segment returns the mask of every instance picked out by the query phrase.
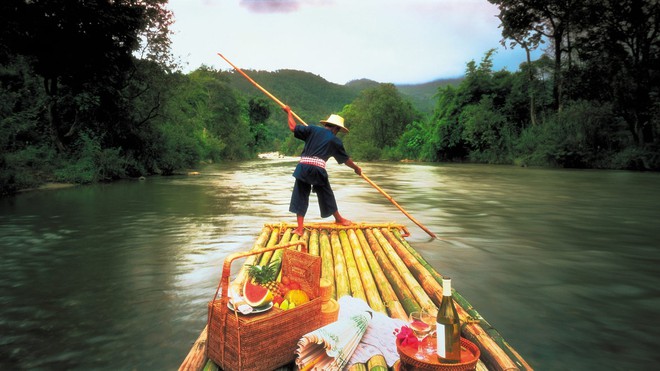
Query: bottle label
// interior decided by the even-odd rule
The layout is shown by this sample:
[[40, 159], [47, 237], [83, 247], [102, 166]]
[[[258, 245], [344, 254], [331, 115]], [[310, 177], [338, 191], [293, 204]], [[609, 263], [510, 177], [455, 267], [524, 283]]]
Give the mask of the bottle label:
[[445, 325], [436, 322], [437, 354], [441, 357], [446, 358], [446, 346], [445, 342], [446, 338], [445, 333]]
[[451, 296], [451, 280], [447, 279], [443, 280], [443, 296]]

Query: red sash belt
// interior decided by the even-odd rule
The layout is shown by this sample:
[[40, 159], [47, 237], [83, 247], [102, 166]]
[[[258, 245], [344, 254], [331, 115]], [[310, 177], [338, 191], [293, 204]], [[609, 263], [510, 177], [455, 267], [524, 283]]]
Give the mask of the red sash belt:
[[303, 164], [307, 164], [323, 168], [324, 170], [326, 167], [326, 163], [323, 159], [316, 157], [301, 157], [300, 161], [299, 162]]

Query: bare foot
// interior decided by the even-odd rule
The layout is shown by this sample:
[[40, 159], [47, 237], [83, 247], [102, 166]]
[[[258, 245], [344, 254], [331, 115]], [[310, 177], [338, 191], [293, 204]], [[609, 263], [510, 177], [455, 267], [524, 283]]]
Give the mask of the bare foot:
[[295, 234], [302, 237], [304, 232], [304, 228], [300, 227], [298, 228], [297, 228], [292, 232]]
[[347, 219], [343, 218], [339, 220], [336, 220], [336, 223], [341, 225], [344, 226], [349, 226], [353, 224], [352, 221], [351, 221]]

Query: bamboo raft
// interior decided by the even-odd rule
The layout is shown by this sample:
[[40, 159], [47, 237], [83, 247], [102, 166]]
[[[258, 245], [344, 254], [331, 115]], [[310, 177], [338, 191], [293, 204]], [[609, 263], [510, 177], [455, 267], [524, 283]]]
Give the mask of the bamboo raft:
[[[334, 283], [333, 299], [348, 295], [365, 300], [372, 309], [386, 314], [391, 317], [406, 320], [410, 312], [424, 308], [439, 307], [442, 291], [441, 287], [442, 277], [404, 238], [410, 235], [405, 226], [398, 224], [378, 224], [356, 223], [350, 226], [325, 223], [308, 223], [302, 237], [292, 233], [296, 224], [265, 224], [252, 249], [260, 249], [304, 240], [308, 247], [308, 253], [322, 257], [321, 277]], [[481, 354], [476, 370], [533, 370], [526, 362], [486, 320], [456, 291], [451, 289], [462, 325], [461, 335], [471, 341], [479, 347]], [[219, 369], [206, 355], [207, 328], [205, 327], [178, 370], [196, 370]], [[281, 258], [282, 249], [277, 251], [250, 256], [245, 264], [265, 264]], [[375, 356], [366, 364], [353, 365], [349, 370], [382, 370], [385, 364], [383, 356]], [[247, 277], [247, 271], [243, 266], [238, 273], [234, 282], [241, 284]]]

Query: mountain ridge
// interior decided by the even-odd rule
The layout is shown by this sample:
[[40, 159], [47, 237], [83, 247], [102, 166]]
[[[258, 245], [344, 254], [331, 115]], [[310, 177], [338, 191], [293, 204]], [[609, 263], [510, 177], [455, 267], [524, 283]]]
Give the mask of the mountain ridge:
[[[327, 116], [328, 112], [340, 112], [344, 106], [351, 103], [363, 90], [376, 87], [382, 83], [368, 79], [360, 79], [352, 80], [343, 85], [333, 83], [316, 74], [304, 71], [288, 69], [274, 71], [244, 70], [246, 74], [281, 101], [309, 117], [314, 117], [320, 119]], [[457, 85], [464, 78], [442, 78], [419, 84], [393, 84], [404, 98], [410, 101], [413, 106], [422, 114], [431, 114], [435, 105], [435, 98], [439, 88], [449, 85]], [[251, 97], [264, 96], [254, 86], [241, 75], [234, 71], [221, 72], [227, 76], [232, 87]]]

